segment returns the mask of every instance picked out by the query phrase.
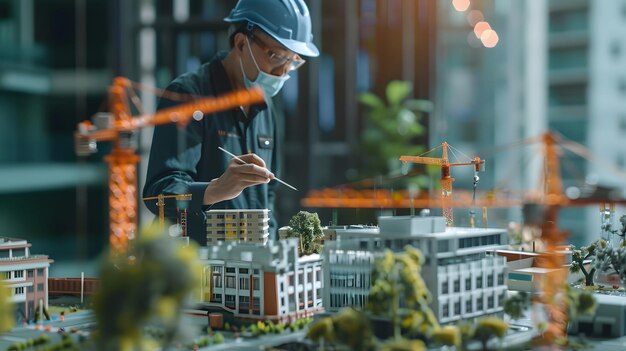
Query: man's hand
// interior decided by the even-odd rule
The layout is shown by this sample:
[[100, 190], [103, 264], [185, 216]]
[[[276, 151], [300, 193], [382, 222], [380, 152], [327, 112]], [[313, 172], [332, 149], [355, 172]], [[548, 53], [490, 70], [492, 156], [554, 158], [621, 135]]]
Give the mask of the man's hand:
[[205, 190], [203, 202], [205, 206], [237, 197], [245, 188], [256, 185], [266, 183], [274, 179], [274, 174], [267, 169], [264, 160], [255, 154], [247, 154], [237, 157], [247, 163], [244, 164], [240, 161], [234, 158], [230, 162], [225, 172], [218, 178], [211, 181]]

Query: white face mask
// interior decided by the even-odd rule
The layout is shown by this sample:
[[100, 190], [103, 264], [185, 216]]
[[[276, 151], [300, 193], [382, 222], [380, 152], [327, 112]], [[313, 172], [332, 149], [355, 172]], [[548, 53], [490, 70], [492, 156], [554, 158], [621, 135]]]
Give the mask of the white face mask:
[[281, 89], [286, 81], [291, 77], [287, 74], [281, 76], [271, 75], [264, 72], [260, 69], [258, 65], [250, 47], [250, 43], [247, 37], [246, 38], [248, 49], [255, 65], [258, 71], [257, 77], [253, 82], [247, 77], [243, 68], [241, 57], [240, 58], [240, 65], [242, 72], [244, 83], [247, 88], [251, 88], [257, 86], [261, 88], [266, 95], [266, 96], [271, 97], [275, 96]]

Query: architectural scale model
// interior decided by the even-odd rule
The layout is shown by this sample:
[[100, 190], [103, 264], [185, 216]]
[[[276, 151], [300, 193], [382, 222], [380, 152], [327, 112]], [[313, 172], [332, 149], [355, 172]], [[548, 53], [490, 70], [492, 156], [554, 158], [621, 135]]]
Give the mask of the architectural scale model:
[[0, 275], [1, 279], [12, 291], [11, 301], [17, 305], [17, 319], [26, 321], [34, 319], [35, 313], [35, 309], [38, 305], [40, 300], [44, 303], [42, 307], [48, 309], [48, 270], [53, 260], [46, 255], [34, 255], [30, 253], [31, 244], [26, 240], [5, 237], [0, 237]]
[[491, 255], [487, 255], [485, 251], [506, 248], [507, 234], [504, 229], [489, 229], [446, 227], [446, 220], [442, 217], [429, 217], [403, 216], [401, 217], [379, 217], [379, 228], [337, 230], [337, 239], [333, 242], [327, 242], [324, 248], [324, 306], [327, 311], [334, 312], [345, 306], [364, 307], [371, 287], [370, 275], [373, 263], [376, 258], [382, 255], [384, 248], [399, 252], [407, 245], [411, 245], [421, 250], [426, 258], [422, 268], [422, 276], [433, 296], [430, 308], [435, 312], [440, 323], [444, 324], [462, 319], [472, 319], [486, 315], [501, 315], [503, 310], [502, 306], [507, 288], [506, 261], [504, 257]]
[[236, 209], [230, 210], [212, 210], [206, 211], [206, 226], [207, 244], [211, 245], [221, 241], [234, 241], [249, 242], [265, 244], [268, 242], [269, 234], [269, 209], [250, 209], [240, 210]]
[[202, 281], [199, 302], [230, 313], [239, 318], [267, 320], [278, 322], [291, 322], [300, 318], [309, 317], [322, 310], [323, 273], [321, 256], [316, 254], [298, 257], [298, 239], [292, 238], [286, 240], [270, 241], [265, 244], [240, 243], [233, 241], [222, 242], [215, 246], [210, 246], [200, 251], [200, 259], [203, 266]]

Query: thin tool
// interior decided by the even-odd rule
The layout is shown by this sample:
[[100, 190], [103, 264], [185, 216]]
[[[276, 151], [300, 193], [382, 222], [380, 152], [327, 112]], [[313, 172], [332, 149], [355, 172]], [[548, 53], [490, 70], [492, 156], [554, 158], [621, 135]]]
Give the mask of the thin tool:
[[[221, 147], [218, 147], [218, 149], [219, 149], [230, 156], [243, 164], [247, 164], [249, 163], [245, 161], [236, 155]], [[296, 191], [298, 191], [298, 189], [287, 183], [276, 177], [274, 177], [274, 180]]]

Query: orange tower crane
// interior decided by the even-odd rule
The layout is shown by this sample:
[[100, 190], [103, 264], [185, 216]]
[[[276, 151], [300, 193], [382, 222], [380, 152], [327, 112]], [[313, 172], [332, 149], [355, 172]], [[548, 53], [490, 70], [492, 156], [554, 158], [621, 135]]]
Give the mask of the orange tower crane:
[[126, 250], [129, 240], [134, 239], [137, 228], [137, 164], [140, 158], [135, 152], [132, 140], [132, 133], [145, 127], [175, 122], [181, 125], [188, 123], [191, 118], [200, 119], [204, 114], [221, 111], [240, 106], [263, 102], [263, 92], [259, 89], [243, 90], [212, 98], [202, 98], [183, 104], [158, 111], [153, 114], [144, 114], [137, 116], [133, 116], [128, 102], [129, 97], [127, 93], [134, 83], [124, 77], [117, 77], [110, 88], [109, 93], [110, 114], [104, 116], [100, 115], [93, 123], [89, 121], [80, 122], [75, 133], [76, 152], [80, 157], [97, 152], [97, 141], [112, 141], [112, 152], [105, 159], [109, 166], [109, 204], [110, 228], [109, 240], [113, 251], [122, 252]]
[[[142, 200], [157, 200], [156, 204], [159, 209], [159, 222], [162, 227], [165, 223], [165, 199], [173, 198], [178, 201], [190, 201], [193, 194], [167, 195], [159, 194], [158, 196], [150, 197], [146, 197]], [[181, 236], [186, 238], [187, 234], [186, 225], [187, 221], [186, 214], [187, 214], [185, 207], [180, 214], [179, 220], [181, 228]]]
[[[442, 212], [448, 226], [453, 226], [453, 212], [451, 204], [452, 200], [452, 184], [455, 179], [450, 176], [450, 167], [472, 165], [475, 167], [475, 174], [481, 170], [481, 166], [485, 161], [480, 159], [479, 157], [476, 157], [467, 162], [450, 163], [448, 156], [448, 147], [450, 146], [447, 142], [443, 142], [441, 146], [442, 150], [442, 157], [440, 158], [421, 156], [433, 151], [433, 149], [419, 156], [401, 156], [399, 160], [405, 163], [410, 162], [414, 163], [435, 165], [441, 167], [441, 177], [440, 181], [441, 187]], [[477, 176], [475, 178], [477, 182]]]

